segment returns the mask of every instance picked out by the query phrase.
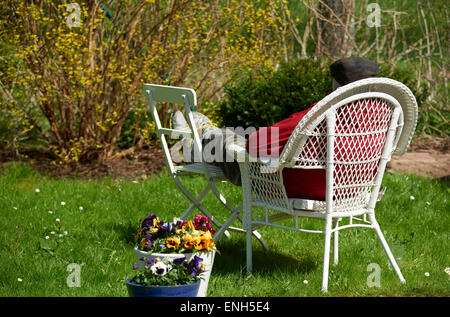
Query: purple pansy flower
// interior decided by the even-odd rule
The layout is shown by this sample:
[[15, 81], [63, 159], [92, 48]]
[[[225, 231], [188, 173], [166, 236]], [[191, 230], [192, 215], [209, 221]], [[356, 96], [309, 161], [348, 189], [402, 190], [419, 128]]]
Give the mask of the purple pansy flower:
[[154, 218], [155, 219], [158, 217], [154, 214], [152, 214], [147, 217], [141, 222], [141, 228], [148, 227], [146, 228], [153, 227]]
[[173, 262], [173, 264], [178, 265], [179, 265], [183, 264], [186, 259], [185, 255], [184, 257], [174, 259]]
[[162, 276], [164, 275], [172, 269], [172, 266], [170, 265], [166, 265], [165, 263], [161, 262], [156, 262], [155, 264], [150, 267], [151, 271], [156, 275]]
[[161, 275], [163, 275], [165, 271], [166, 270], [162, 267], [158, 267], [157, 269], [156, 267], [156, 274]]
[[191, 271], [191, 274], [189, 275], [197, 275], [198, 273], [202, 273], [204, 270], [202, 265], [200, 265], [200, 261], [201, 263], [203, 260], [202, 258], [195, 255], [194, 257], [189, 264], [189, 267]]

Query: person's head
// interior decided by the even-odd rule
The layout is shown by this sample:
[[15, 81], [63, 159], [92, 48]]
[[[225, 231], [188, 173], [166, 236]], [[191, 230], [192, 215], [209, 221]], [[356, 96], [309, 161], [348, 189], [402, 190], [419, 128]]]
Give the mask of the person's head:
[[333, 79], [333, 91], [340, 87], [348, 84], [352, 82], [366, 78], [373, 77], [377, 77], [379, 72], [379, 68], [376, 63], [367, 59], [358, 57], [350, 57], [336, 60], [330, 67], [330, 72]]

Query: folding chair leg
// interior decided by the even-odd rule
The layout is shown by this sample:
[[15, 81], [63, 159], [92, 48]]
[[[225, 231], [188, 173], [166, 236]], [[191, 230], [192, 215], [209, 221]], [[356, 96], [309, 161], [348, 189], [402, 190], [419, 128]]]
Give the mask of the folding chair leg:
[[375, 219], [375, 218], [372, 214], [368, 214], [371, 220], [372, 225], [378, 237], [391, 264], [398, 276], [401, 282], [404, 283], [406, 282], [391, 251], [386, 241], [378, 223]]
[[[230, 233], [226, 230], [228, 228], [224, 225], [222, 225], [213, 218], [209, 213], [207, 214], [206, 214], [203, 212], [206, 216], [208, 216], [215, 225], [221, 229], [221, 231], [219, 235], [216, 233], [215, 238], [214, 236], [216, 242], [218, 241], [222, 234], [223, 234], [229, 239], [231, 239], [231, 237]], [[180, 218], [181, 220], [185, 220], [190, 216], [191, 212], [195, 209], [196, 205], [193, 203], [192, 203], [185, 212]], [[198, 197], [197, 200], [199, 200]]]
[[328, 286], [329, 265], [330, 249], [331, 232], [332, 224], [332, 220], [331, 215], [327, 215], [325, 226], [324, 252], [323, 263], [322, 287], [322, 292], [327, 292]]
[[[224, 233], [229, 239], [231, 236], [227, 229], [238, 230], [236, 231], [246, 232], [245, 225], [243, 229], [230, 227], [231, 223], [237, 218], [243, 223], [240, 213], [242, 204], [235, 208], [234, 208], [228, 203], [223, 195], [219, 192], [214, 183], [210, 180], [208, 180], [208, 184], [199, 195], [195, 198], [191, 194], [182, 184], [177, 175], [173, 175], [174, 180], [175, 182], [183, 193], [192, 203], [180, 218], [184, 220], [187, 219], [194, 209], [197, 208], [215, 224], [219, 229], [214, 236], [216, 243]], [[225, 223], [223, 224], [216, 220], [212, 214], [202, 206], [201, 201], [210, 190], [211, 190], [223, 205], [231, 212], [231, 216], [227, 219]], [[269, 249], [267, 243], [259, 233], [256, 231], [251, 232], [258, 240], [266, 251]]]
[[[218, 222], [217, 222], [213, 216], [208, 213], [203, 212], [207, 217], [211, 219], [211, 220], [216, 226], [220, 228], [220, 229], [214, 236], [215, 241], [217, 242], [223, 234], [229, 239], [231, 238], [231, 237], [230, 233], [226, 230], [228, 226], [227, 225], [226, 223], [222, 225]], [[185, 220], [187, 219], [196, 206], [193, 202], [181, 217], [180, 218], [180, 219]]]
[[179, 218], [182, 220], [186, 220], [190, 215], [195, 208], [196, 207], [194, 203], [192, 203], [185, 211], [181, 217]]
[[[195, 207], [196, 207], [215, 223], [216, 225], [221, 226], [217, 221], [215, 221], [213, 216], [204, 208], [200, 202], [200, 200], [204, 198], [204, 197], [210, 189], [209, 185], [205, 188], [197, 198], [194, 198], [189, 192], [181, 183], [178, 178], [174, 177], [174, 179], [176, 183], [184, 194], [192, 203]], [[186, 211], [183, 215], [187, 218], [192, 210], [194, 209], [191, 205]]]
[[[229, 226], [236, 217], [241, 223], [243, 223], [243, 221], [239, 214], [240, 212], [241, 205], [239, 206], [235, 209], [226, 201], [225, 197], [221, 194], [213, 183], [209, 181], [212, 191], [223, 205], [232, 212], [232, 216], [228, 219], [224, 225], [224, 226], [229, 227]], [[266, 251], [270, 250], [269, 249], [268, 245], [259, 232], [255, 230], [253, 234], [258, 240]], [[217, 239], [216, 241], [220, 238], [221, 234], [219, 234]], [[240, 210], [236, 213], [237, 208], [238, 209]]]
[[[187, 219], [190, 215], [193, 210], [194, 210], [196, 206], [197, 205], [193, 202], [183, 214], [180, 218], [183, 220]], [[208, 185], [196, 198], [195, 200], [199, 203], [210, 190], [210, 187]], [[178, 182], [177, 183], [178, 185]]]
[[239, 206], [232, 214], [227, 220], [220, 228], [216, 233], [214, 236], [215, 241], [217, 242], [224, 233], [226, 234], [227, 232], [226, 230], [231, 224], [239, 214], [241, 209], [241, 206]]
[[[173, 177], [175, 182], [183, 193], [192, 203], [189, 207], [184, 213], [181, 217], [184, 221], [191, 213], [195, 208], [197, 208], [214, 223], [217, 227], [222, 228], [222, 223], [218, 222], [210, 212], [204, 208], [200, 202], [206, 195], [211, 189], [211, 184], [208, 184], [199, 195], [195, 198], [191, 195], [187, 189], [183, 186], [178, 178], [175, 174]], [[222, 233], [224, 233], [230, 239], [230, 234], [226, 231]]]

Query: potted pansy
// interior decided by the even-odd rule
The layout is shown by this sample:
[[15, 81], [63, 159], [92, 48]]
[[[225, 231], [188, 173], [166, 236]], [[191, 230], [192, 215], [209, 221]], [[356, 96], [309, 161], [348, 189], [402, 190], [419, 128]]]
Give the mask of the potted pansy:
[[198, 293], [198, 297], [205, 297], [216, 250], [216, 246], [213, 236], [215, 232], [211, 225], [208, 217], [199, 215], [196, 215], [193, 220], [168, 222], [163, 222], [155, 214], [151, 214], [140, 222], [138, 230], [135, 239], [136, 244], [135, 251], [139, 267], [142, 271], [147, 260], [151, 258], [158, 258], [172, 261], [176, 259], [185, 257], [188, 262], [195, 256], [201, 258], [205, 267], [204, 271], [201, 275], [200, 289]]
[[[134, 297], [195, 297], [197, 296], [201, 281], [200, 276], [204, 271], [203, 259], [195, 255], [190, 261], [186, 261], [186, 257], [177, 258], [172, 260], [156, 258], [147, 258], [143, 268], [132, 277], [126, 280], [126, 284], [129, 296]], [[136, 270], [141, 266], [137, 264], [132, 268]]]

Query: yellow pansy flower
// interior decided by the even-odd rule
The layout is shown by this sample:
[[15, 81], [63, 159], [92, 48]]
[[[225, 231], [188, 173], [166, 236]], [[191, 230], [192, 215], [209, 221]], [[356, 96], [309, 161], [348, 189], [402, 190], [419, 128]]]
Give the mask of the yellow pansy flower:
[[194, 243], [191, 235], [189, 234], [187, 234], [183, 236], [183, 246], [187, 249], [192, 249], [194, 247]]
[[179, 247], [180, 243], [180, 238], [176, 237], [172, 237], [174, 238], [168, 238], [166, 241], [166, 245], [168, 248], [172, 248], [174, 249]]

